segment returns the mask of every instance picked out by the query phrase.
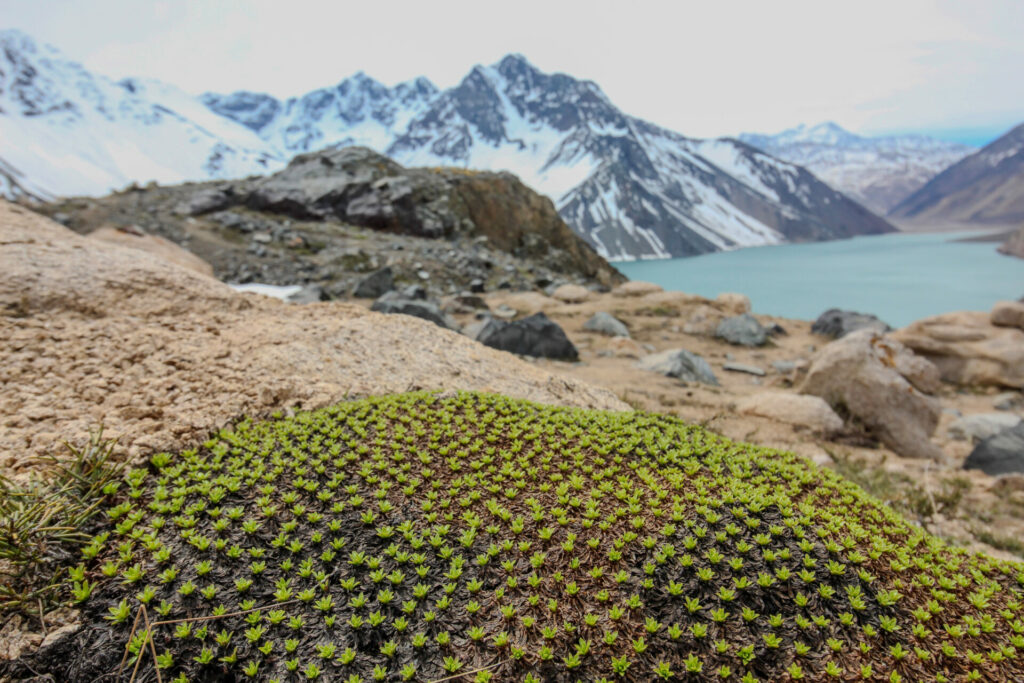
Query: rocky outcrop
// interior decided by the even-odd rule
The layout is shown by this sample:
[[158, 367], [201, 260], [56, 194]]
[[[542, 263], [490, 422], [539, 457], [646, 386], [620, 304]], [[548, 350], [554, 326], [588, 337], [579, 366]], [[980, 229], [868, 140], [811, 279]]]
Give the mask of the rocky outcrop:
[[210, 263], [217, 278], [234, 283], [261, 283], [285, 286], [313, 284], [322, 287], [329, 298], [348, 298], [361, 280], [377, 270], [390, 266], [395, 283], [428, 282], [434, 295], [452, 295], [464, 290], [531, 289], [539, 282], [566, 282], [595, 286], [614, 286], [626, 280], [563, 222], [549, 200], [532, 191], [508, 173], [477, 173], [448, 169], [406, 169], [387, 158], [362, 148], [344, 148], [303, 155], [277, 174], [266, 177], [169, 186], [136, 187], [100, 198], [78, 197], [41, 206], [39, 210], [82, 234], [103, 226], [140, 227], [145, 233], [166, 238]]
[[273, 411], [329, 405], [348, 396], [402, 392], [413, 388], [486, 390], [537, 401], [618, 410], [629, 409], [612, 394], [484, 347], [464, 337], [413, 317], [376, 315], [359, 306], [331, 302], [301, 307], [264, 297], [237, 293], [222, 283], [141, 252], [82, 237], [29, 211], [0, 201], [0, 414], [5, 415], [0, 434], [0, 473], [10, 474], [55, 451], [63, 438], [79, 444], [102, 420], [108, 436], [119, 437], [120, 453], [140, 458], [157, 450], [179, 451], [241, 415], [266, 415]]
[[937, 399], [922, 392], [920, 386], [933, 386], [937, 373], [933, 367], [930, 371], [921, 359], [915, 359], [910, 351], [897, 342], [883, 338], [871, 330], [860, 330], [827, 345], [814, 357], [800, 392], [822, 397], [840, 413], [848, 414], [869, 429], [886, 445], [898, 453], [908, 457], [939, 459], [942, 452], [929, 440], [937, 425], [941, 409]]
[[1003, 475], [1011, 473], [1024, 473], [1024, 421], [1016, 426], [1002, 431], [986, 439], [977, 445], [963, 464], [964, 469], [979, 469], [990, 475]]
[[596, 332], [602, 334], [615, 337], [630, 337], [629, 331], [625, 324], [607, 312], [599, 311], [584, 323], [583, 328], [586, 331]]
[[578, 358], [578, 350], [569, 340], [560, 326], [553, 322], [543, 313], [536, 313], [526, 318], [510, 322], [494, 319], [490, 319], [475, 336], [476, 340], [487, 346], [520, 355], [574, 361]]
[[762, 346], [767, 340], [767, 332], [753, 316], [748, 313], [727, 318], [720, 322], [715, 331], [715, 336], [731, 344], [751, 347]]
[[880, 333], [888, 332], [891, 328], [885, 323], [873, 315], [833, 308], [827, 310], [818, 317], [812, 325], [811, 332], [835, 339], [843, 337], [852, 332], [862, 329], [870, 329]]
[[651, 355], [641, 359], [637, 366], [641, 369], [680, 379], [685, 382], [697, 382], [717, 386], [719, 383], [710, 366], [701, 356], [683, 349], [674, 349]]
[[815, 396], [790, 394], [785, 392], [773, 391], [759, 393], [741, 400], [737, 403], [736, 410], [743, 414], [760, 416], [796, 425], [802, 425], [821, 435], [831, 435], [842, 429], [843, 421], [822, 398]]
[[559, 216], [550, 200], [530, 190], [511, 174], [444, 169], [409, 169], [365, 147], [346, 147], [299, 155], [282, 171], [254, 182], [240, 198], [249, 207], [302, 218], [333, 218], [372, 229], [433, 238], [450, 237], [459, 234], [485, 237], [498, 248], [608, 285], [618, 284], [625, 279], [567, 226]]
[[979, 312], [954, 312], [920, 320], [895, 332], [891, 336], [934, 364], [938, 369], [943, 380], [963, 386], [977, 386], [982, 385], [1024, 388], [1024, 329], [993, 325], [990, 314]]
[[998, 247], [998, 251], [1003, 254], [1020, 258], [1024, 258], [1024, 225], [1022, 227], [1010, 235], [1004, 243]]

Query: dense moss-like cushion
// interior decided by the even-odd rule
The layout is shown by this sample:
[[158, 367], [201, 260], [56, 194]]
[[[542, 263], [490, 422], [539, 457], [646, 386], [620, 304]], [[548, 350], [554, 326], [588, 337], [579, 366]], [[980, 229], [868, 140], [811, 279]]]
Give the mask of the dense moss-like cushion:
[[[154, 457], [152, 468], [129, 474], [121, 504], [107, 511], [113, 527], [86, 549], [92, 559], [74, 572], [86, 611], [93, 624], [80, 643], [124, 646], [140, 601], [157, 620], [225, 617], [153, 626], [154, 642], [163, 679], [230, 680], [431, 681], [457, 674], [476, 681], [713, 680], [1007, 681], [1024, 678], [1024, 572], [1020, 566], [952, 548], [909, 523], [850, 483], [791, 454], [729, 441], [672, 418], [635, 413], [610, 413], [550, 407], [495, 396], [468, 394], [445, 398], [420, 393], [351, 402], [273, 422], [242, 422], [196, 450]], [[153, 656], [148, 653], [139, 668], [152, 680]]]

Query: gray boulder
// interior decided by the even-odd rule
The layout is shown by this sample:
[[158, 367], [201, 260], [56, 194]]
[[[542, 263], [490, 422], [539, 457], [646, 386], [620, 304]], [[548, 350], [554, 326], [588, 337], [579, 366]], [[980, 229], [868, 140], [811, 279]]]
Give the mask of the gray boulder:
[[1013, 473], [1024, 473], [1024, 421], [1014, 426], [984, 440], [975, 447], [963, 465], [964, 469], [979, 469], [992, 476]]
[[210, 188], [198, 191], [182, 202], [174, 209], [174, 213], [184, 216], [197, 216], [226, 208], [237, 202], [232, 195], [224, 191]]
[[1017, 426], [1022, 419], [1013, 413], [1001, 412], [968, 415], [957, 419], [950, 424], [947, 431], [952, 438], [970, 440], [975, 442], [984, 440], [1005, 430]]
[[942, 452], [929, 440], [938, 423], [941, 407], [938, 399], [923, 392], [920, 387], [928, 385], [937, 375], [936, 369], [898, 342], [883, 337], [865, 328], [828, 344], [815, 357], [800, 392], [818, 396], [837, 409], [842, 409], [866, 426], [886, 445], [900, 455], [938, 460]]
[[719, 383], [710, 366], [700, 355], [681, 349], [674, 349], [651, 355], [640, 360], [637, 367], [688, 382], [697, 382], [717, 386]]
[[377, 298], [393, 290], [394, 288], [393, 273], [390, 267], [386, 266], [370, 274], [358, 282], [353, 291], [353, 296], [361, 298]]
[[537, 313], [526, 318], [511, 322], [490, 318], [475, 335], [476, 340], [490, 347], [521, 355], [574, 361], [578, 359], [578, 351], [565, 334], [561, 327], [552, 321], [543, 313]]
[[812, 325], [811, 330], [814, 333], [834, 338], [840, 338], [860, 329], [872, 329], [880, 334], [890, 331], [890, 326], [873, 315], [832, 308], [822, 313]]
[[754, 317], [748, 313], [727, 318], [721, 321], [716, 329], [715, 336], [732, 344], [752, 347], [763, 345], [767, 339], [767, 332]]
[[432, 322], [441, 327], [454, 330], [458, 330], [458, 325], [443, 313], [440, 306], [437, 302], [428, 300], [424, 298], [415, 298], [407, 296], [403, 293], [392, 291], [377, 299], [371, 307], [372, 311], [388, 314], [400, 314], [413, 316]]
[[629, 331], [625, 324], [610, 314], [605, 312], [596, 312], [583, 326], [584, 330], [617, 337], [630, 337]]

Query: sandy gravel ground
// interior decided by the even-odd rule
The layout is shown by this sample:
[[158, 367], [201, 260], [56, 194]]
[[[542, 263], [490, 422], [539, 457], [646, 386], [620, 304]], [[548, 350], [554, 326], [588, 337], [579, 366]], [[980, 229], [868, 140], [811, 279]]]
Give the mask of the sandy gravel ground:
[[374, 314], [357, 305], [331, 303], [295, 306], [257, 295], [238, 294], [220, 282], [139, 251], [81, 237], [55, 223], [11, 204], [0, 202], [0, 474], [17, 475], [30, 471], [35, 458], [58, 449], [62, 440], [81, 441], [101, 423], [131, 457], [184, 446], [242, 415], [263, 415], [278, 409], [313, 408], [351, 397], [418, 389], [483, 390], [548, 403], [617, 410], [629, 408], [610, 392], [482, 346], [462, 336], [414, 318]]

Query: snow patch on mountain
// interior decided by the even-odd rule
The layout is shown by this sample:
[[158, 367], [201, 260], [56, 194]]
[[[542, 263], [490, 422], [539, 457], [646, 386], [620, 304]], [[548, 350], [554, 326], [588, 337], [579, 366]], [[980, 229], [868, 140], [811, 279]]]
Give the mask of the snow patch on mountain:
[[282, 166], [283, 160], [272, 153], [258, 136], [216, 115], [194, 98], [169, 85], [148, 81], [130, 80], [117, 83], [89, 72], [48, 46], [40, 46], [24, 33], [10, 30], [0, 32], [0, 136], [4, 165], [19, 172], [25, 192], [42, 199], [60, 195], [101, 194], [134, 182], [178, 183], [188, 180], [251, 175]]

